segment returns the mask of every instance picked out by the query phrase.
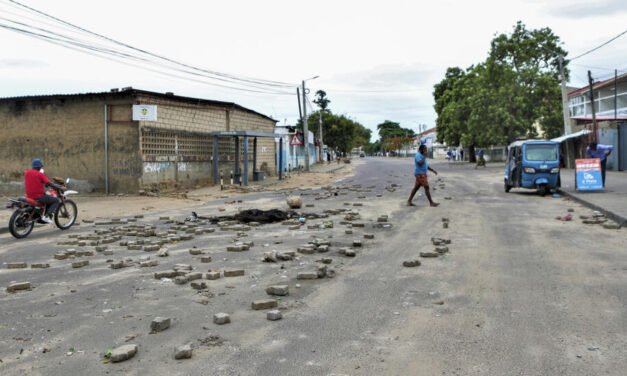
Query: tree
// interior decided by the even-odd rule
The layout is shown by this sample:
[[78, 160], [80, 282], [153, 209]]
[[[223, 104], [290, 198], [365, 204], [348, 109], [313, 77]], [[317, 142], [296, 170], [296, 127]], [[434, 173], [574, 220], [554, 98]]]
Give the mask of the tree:
[[438, 116], [436, 123], [439, 141], [454, 145], [462, 144], [471, 148], [471, 162], [474, 156], [473, 149], [475, 145], [480, 146], [509, 143], [520, 137], [538, 137], [535, 126], [538, 123], [546, 138], [551, 138], [560, 134], [562, 114], [559, 83], [559, 58], [567, 53], [561, 49], [559, 39], [550, 29], [528, 30], [518, 21], [511, 35], [500, 34], [493, 39], [489, 55], [485, 62], [470, 67], [464, 71], [457, 67], [447, 69], [444, 79], [434, 86], [435, 109]]
[[319, 108], [323, 111], [327, 111], [328, 105], [331, 101], [326, 97], [326, 92], [322, 90], [318, 90], [316, 93], [316, 98], [313, 102], [317, 104]]
[[383, 151], [399, 151], [404, 146], [412, 142], [416, 136], [415, 132], [411, 129], [407, 128], [402, 128], [399, 123], [388, 120], [386, 120], [382, 123], [377, 125], [377, 129], [380, 137], [380, 144]]

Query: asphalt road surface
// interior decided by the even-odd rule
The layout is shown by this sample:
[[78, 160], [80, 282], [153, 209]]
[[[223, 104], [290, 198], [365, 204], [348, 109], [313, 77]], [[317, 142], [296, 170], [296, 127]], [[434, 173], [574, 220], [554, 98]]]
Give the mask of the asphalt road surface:
[[[590, 215], [591, 211], [563, 198], [541, 197], [530, 191], [503, 192], [502, 171], [498, 165], [476, 170], [466, 164], [431, 163], [440, 175], [430, 177], [434, 199], [442, 205], [430, 209], [421, 190], [413, 208], [405, 204], [413, 183], [411, 160], [368, 158], [356, 161], [355, 175], [335, 183], [334, 188], [241, 195], [242, 203], [226, 204], [224, 199], [203, 204], [196, 212], [206, 216], [222, 215], [250, 208], [285, 208], [286, 194], [303, 194], [304, 212], [321, 214], [328, 209], [343, 209], [360, 215], [349, 222], [345, 212], [307, 221], [299, 230], [280, 224], [261, 225], [246, 231], [222, 231], [214, 225], [215, 232], [197, 235], [191, 240], [167, 244], [170, 256], [158, 259], [154, 252], [130, 251], [116, 242], [108, 245], [114, 254], [55, 260], [52, 255], [64, 249], [95, 250], [94, 246], [58, 245], [72, 236], [84, 236], [113, 226], [83, 224], [66, 232], [38, 227], [26, 240], [16, 241], [7, 234], [0, 235], [0, 375], [502, 375], [624, 375], [627, 364], [627, 237], [624, 231], [583, 224], [579, 215]], [[153, 272], [168, 270], [184, 262], [198, 271], [244, 268], [246, 275], [205, 281], [209, 287], [204, 292], [153, 277]], [[264, 288], [274, 284], [289, 284], [290, 295], [278, 298], [283, 320], [267, 321], [265, 310], [251, 310], [251, 301], [269, 298]], [[292, 261], [261, 263], [263, 253], [269, 251], [294, 251], [316, 237], [331, 242], [329, 253], [300, 254]], [[155, 225], [158, 232], [176, 229], [158, 217], [166, 215], [181, 220], [190, 214], [187, 210], [147, 215], [132, 224]], [[316, 270], [322, 257], [331, 258], [336, 277], [296, 281], [297, 272]], [[138, 344], [136, 357], [120, 363], [107, 363], [105, 352], [124, 344]], [[435, 258], [419, 258], [419, 252], [433, 251], [432, 237], [451, 239], [448, 254]], [[168, 330], [150, 335], [150, 322], [157, 316], [173, 319]], [[33, 290], [8, 294], [3, 289], [13, 281], [31, 281]], [[174, 347], [189, 343], [194, 349], [192, 359], [174, 360]], [[10, 262], [49, 263], [48, 269], [6, 269]], [[353, 259], [337, 253], [341, 247], [352, 247], [354, 239], [364, 242]], [[213, 262], [202, 263], [187, 251], [194, 246], [208, 252]], [[255, 242], [248, 252], [226, 252], [234, 241]], [[232, 323], [218, 326], [212, 322], [214, 313], [230, 313]], [[159, 261], [159, 266], [141, 268], [135, 263], [144, 257]], [[109, 263], [128, 258], [130, 267], [111, 270]], [[308, 229], [311, 225], [333, 220], [333, 229]], [[388, 215], [390, 227], [376, 227], [378, 216]], [[421, 259], [420, 267], [402, 267], [402, 261]], [[70, 263], [88, 258], [89, 265], [74, 270]], [[559, 221], [554, 218], [566, 214], [572, 209], [573, 221]], [[363, 239], [365, 233], [374, 234], [374, 239]], [[448, 218], [449, 228], [444, 228], [442, 218]], [[217, 210], [228, 205], [226, 213]]]

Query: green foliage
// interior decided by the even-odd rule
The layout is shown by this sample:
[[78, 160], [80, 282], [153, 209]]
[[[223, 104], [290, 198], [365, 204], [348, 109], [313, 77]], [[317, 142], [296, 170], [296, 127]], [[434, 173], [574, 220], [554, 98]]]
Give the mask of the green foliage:
[[559, 37], [555, 36], [549, 28], [528, 31], [523, 23], [518, 22], [510, 35], [500, 34], [492, 40], [490, 52], [486, 61], [465, 70], [456, 67], [448, 69], [443, 80], [434, 86], [435, 109], [438, 115], [436, 122], [438, 134], [438, 141], [454, 145], [461, 143], [468, 146], [485, 146], [497, 144], [506, 144], [520, 137], [538, 137], [535, 125], [539, 125], [544, 137], [551, 138], [560, 134], [562, 127], [562, 115], [559, 79], [559, 56], [565, 56], [566, 52], [560, 46]]
[[[327, 105], [331, 102], [326, 96], [326, 92], [320, 90], [316, 92], [317, 97], [314, 101], [320, 108], [320, 110], [310, 114], [308, 114], [307, 123], [309, 131], [313, 132], [316, 138], [319, 138], [319, 125], [322, 121], [323, 142], [331, 148], [348, 154], [353, 148], [358, 147], [368, 148], [370, 144], [371, 131], [361, 124], [351, 119], [345, 115], [334, 115]], [[298, 119], [297, 126], [298, 130], [302, 130], [302, 121]]]
[[377, 129], [380, 137], [379, 143], [382, 151], [398, 151], [404, 146], [412, 142], [416, 135], [412, 129], [406, 128], [402, 128], [399, 123], [388, 120], [386, 120], [382, 123], [377, 125]]
[[322, 90], [318, 90], [316, 93], [316, 98], [313, 102], [323, 111], [327, 111], [328, 105], [331, 101], [326, 97], [326, 92]]

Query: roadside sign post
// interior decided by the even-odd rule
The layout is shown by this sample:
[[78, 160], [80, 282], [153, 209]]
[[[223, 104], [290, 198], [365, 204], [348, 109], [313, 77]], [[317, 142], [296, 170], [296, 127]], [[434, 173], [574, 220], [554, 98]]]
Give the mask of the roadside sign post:
[[600, 191], [604, 190], [601, 169], [601, 161], [597, 158], [592, 159], [579, 159], [575, 160], [575, 189], [578, 191]]

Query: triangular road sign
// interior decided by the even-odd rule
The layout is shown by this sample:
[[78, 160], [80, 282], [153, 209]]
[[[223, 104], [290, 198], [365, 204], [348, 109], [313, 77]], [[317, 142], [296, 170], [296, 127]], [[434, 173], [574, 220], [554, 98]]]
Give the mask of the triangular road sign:
[[290, 145], [295, 146], [301, 146], [304, 144], [298, 135], [299, 134], [294, 134], [291, 140]]

